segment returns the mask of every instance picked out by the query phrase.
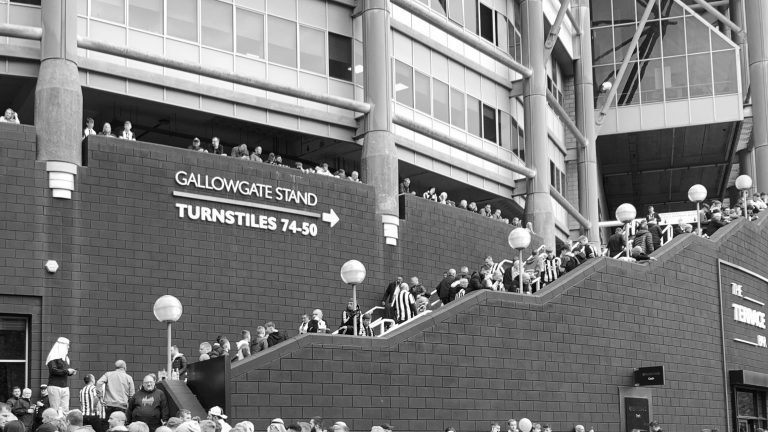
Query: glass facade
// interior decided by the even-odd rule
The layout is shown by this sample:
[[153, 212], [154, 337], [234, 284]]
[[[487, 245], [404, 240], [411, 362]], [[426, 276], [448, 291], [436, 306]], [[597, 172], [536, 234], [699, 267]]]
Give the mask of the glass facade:
[[[637, 48], [632, 55], [623, 79], [618, 83], [617, 94], [614, 104], [622, 106], [738, 93], [737, 63], [739, 59], [736, 47], [698, 15], [678, 0], [659, 0], [655, 5], [648, 21], [642, 30]], [[591, 0], [594, 74], [594, 82], [596, 86], [607, 81], [614, 82], [643, 12], [647, 2], [640, 0]], [[595, 98], [596, 107], [602, 107], [606, 94], [597, 94]]]

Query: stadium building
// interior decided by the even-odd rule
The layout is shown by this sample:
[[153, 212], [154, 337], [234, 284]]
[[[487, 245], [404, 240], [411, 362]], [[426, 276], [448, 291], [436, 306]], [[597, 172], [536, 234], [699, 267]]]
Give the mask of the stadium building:
[[[634, 0], [0, 0], [0, 104], [17, 112], [22, 125], [0, 123], [0, 400], [14, 384], [36, 388], [48, 378], [43, 362], [57, 336], [71, 338], [73, 367], [100, 375], [121, 357], [135, 377], [165, 367], [165, 326], [152, 315], [152, 303], [166, 293], [180, 298], [185, 310], [173, 329], [174, 342], [194, 361], [199, 343], [273, 321], [288, 336], [295, 336], [302, 315], [320, 307], [335, 326], [352, 291], [338, 278], [341, 265], [352, 258], [364, 262], [368, 274], [356, 297], [365, 311], [380, 304], [384, 288], [398, 275], [417, 276], [432, 289], [447, 268], [478, 267], [488, 254], [500, 261], [518, 255], [506, 242], [511, 225], [399, 192], [404, 178], [418, 195], [433, 186], [457, 203], [463, 198], [532, 224], [533, 240], [525, 254], [542, 244], [553, 247], [585, 234], [593, 245], [604, 244], [617, 207], [624, 202], [685, 218], [695, 207], [687, 193], [693, 184], [705, 185], [709, 199], [737, 198], [736, 176], [747, 173], [754, 182], [750, 192], [768, 192], [768, 0]], [[195, 386], [211, 373], [203, 364], [189, 386], [169, 389], [180, 405], [213, 406], [201, 393], [209, 391], [234, 420], [344, 418], [354, 430], [389, 421], [400, 431], [457, 427], [458, 431], [486, 429], [490, 421], [527, 417], [562, 432], [581, 422], [602, 430], [644, 429], [651, 418], [679, 432], [712, 429], [752, 432], [767, 425], [764, 304], [768, 301], [768, 235], [764, 216], [756, 222], [736, 221], [708, 239], [686, 234], [669, 241], [647, 266], [599, 257], [531, 296], [481, 290], [376, 338], [306, 334], [224, 369], [214, 390]], [[186, 150], [197, 136], [205, 145], [218, 136], [227, 154], [241, 144], [281, 156], [286, 167]], [[86, 117], [119, 133], [129, 120], [137, 141], [82, 135]], [[298, 171], [294, 163], [360, 172], [362, 183]], [[663, 366], [663, 385], [635, 387], [635, 368]], [[82, 387], [79, 376], [70, 380], [73, 390]]]

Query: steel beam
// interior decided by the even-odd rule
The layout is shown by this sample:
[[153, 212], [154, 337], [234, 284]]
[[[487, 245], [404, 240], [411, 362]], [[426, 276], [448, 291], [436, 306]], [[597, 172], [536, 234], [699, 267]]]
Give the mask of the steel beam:
[[523, 166], [512, 163], [512, 161], [500, 158], [479, 148], [471, 146], [455, 138], [437, 131], [433, 129], [401, 115], [395, 114], [393, 119], [393, 123], [430, 138], [487, 161], [491, 162], [511, 171], [529, 178], [534, 178], [536, 175], [536, 170]]
[[481, 40], [476, 37], [471, 36], [460, 28], [439, 17], [428, 8], [415, 0], [391, 0], [391, 3], [405, 10], [415, 16], [425, 21], [484, 54], [512, 69], [527, 78], [531, 76], [532, 72], [529, 68], [517, 62], [510, 56], [497, 51], [494, 47]]
[[554, 187], [550, 185], [549, 191], [552, 198], [566, 210], [583, 228], [587, 230], [591, 230], [593, 224], [583, 216], [570, 202], [557, 191]]
[[253, 77], [230, 72], [184, 61], [171, 59], [167, 57], [101, 41], [78, 36], [76, 45], [80, 48], [165, 67], [229, 82], [297, 98], [316, 102], [361, 113], [368, 113], [371, 109], [371, 105], [367, 103], [331, 95], [312, 92], [292, 86], [277, 84], [273, 82]]
[[[577, 34], [582, 35], [582, 28], [584, 28], [584, 27], [579, 24], [579, 20], [575, 17], [570, 10], [566, 10], [566, 14], [570, 21], [574, 29]], [[586, 28], [590, 28], [591, 27], [586, 27]]]
[[[737, 33], [742, 33], [744, 30], [719, 11], [709, 3], [705, 0], [694, 0], [698, 5], [709, 13], [716, 17], [718, 21], [719, 21], [725, 25], [733, 31]], [[760, 2], [760, 0], [750, 0], [755, 2]]]
[[550, 91], [547, 91], [547, 100], [550, 105], [569, 131], [571, 132], [574, 137], [578, 141], [579, 145], [583, 147], [588, 145], [588, 141], [581, 131], [573, 121], [565, 110]]
[[0, 36], [4, 36], [32, 40], [42, 40], [42, 29], [38, 27], [23, 26], [10, 24], [0, 24]]
[[545, 52], [544, 57], [549, 58], [558, 38], [562, 23], [570, 6], [571, 0], [561, 0], [561, 4], [555, 19], [550, 28], [549, 33], [545, 42]]
[[648, 0], [648, 2], [641, 18], [637, 25], [637, 28], [627, 51], [621, 64], [620, 70], [614, 80], [613, 85], [602, 107], [600, 108], [598, 116], [596, 119], [596, 124], [601, 126], [604, 121], [606, 114], [618, 90], [618, 87], [626, 71], [629, 62], [634, 52], [637, 48], [637, 44], [654, 6], [656, 4], [656, 0]]

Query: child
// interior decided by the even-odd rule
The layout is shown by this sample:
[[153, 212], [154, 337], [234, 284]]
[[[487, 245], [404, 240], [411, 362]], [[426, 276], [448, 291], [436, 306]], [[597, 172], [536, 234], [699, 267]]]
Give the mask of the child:
[[86, 126], [83, 132], [83, 139], [91, 135], [97, 135], [97, 133], [94, 129], [94, 125], [95, 123], [94, 119], [90, 117], [86, 119]]

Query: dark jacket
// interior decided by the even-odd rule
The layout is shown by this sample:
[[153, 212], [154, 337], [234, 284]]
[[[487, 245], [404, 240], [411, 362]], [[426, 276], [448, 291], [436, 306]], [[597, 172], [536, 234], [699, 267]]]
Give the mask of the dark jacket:
[[610, 257], [614, 257], [618, 254], [623, 252], [625, 248], [624, 234], [612, 234], [609, 238], [607, 245], [609, 252]]
[[165, 395], [163, 391], [156, 388], [150, 392], [146, 391], [142, 386], [129, 400], [126, 415], [126, 424], [136, 421], [141, 421], [150, 426], [150, 430], [154, 430], [153, 426], [157, 427], [163, 421], [167, 421], [169, 417], [168, 403]]
[[49, 370], [49, 379], [47, 383], [47, 386], [68, 387], [69, 366], [64, 360], [60, 359], [51, 360], [47, 365]]
[[383, 296], [380, 302], [384, 302], [386, 304], [391, 304], [392, 302], [395, 290], [399, 285], [397, 281], [392, 281], [387, 287]]
[[269, 334], [267, 338], [268, 346], [271, 347], [284, 341], [288, 339], [285, 335], [280, 334], [278, 330], [274, 332]]
[[655, 250], [661, 247], [661, 239], [663, 235], [663, 231], [659, 225], [655, 224], [649, 224], [648, 231], [650, 232], [654, 249]]
[[[18, 420], [22, 422], [27, 430], [30, 430], [33, 424], [34, 420], [34, 414], [27, 411], [32, 407], [31, 401], [29, 399], [17, 398], [12, 398], [16, 400], [11, 405], [11, 410], [12, 414], [16, 416]], [[11, 402], [9, 399], [8, 403], [11, 404]]]
[[512, 292], [514, 287], [515, 281], [513, 275], [513, 265], [510, 265], [504, 270], [503, 275], [502, 282], [506, 291]]
[[471, 276], [469, 282], [468, 288], [464, 291], [467, 293], [478, 290], [483, 289], [482, 281], [482, 277], [481, 276], [478, 272], [474, 272]]
[[185, 380], [187, 373], [187, 361], [184, 355], [180, 353], [173, 359], [172, 366], [172, 370], [178, 370], [180, 380]]
[[50, 404], [48, 396], [43, 396], [38, 402], [42, 404], [42, 406], [37, 403], [34, 405], [35, 410], [34, 415], [33, 430], [42, 424], [42, 413], [48, 408], [50, 408]]
[[654, 248], [651, 234], [648, 230], [642, 229], [638, 229], [632, 244], [634, 247], [639, 246], [643, 249], [642, 253], [649, 254], [654, 251]]
[[219, 357], [224, 355], [224, 351], [222, 347], [220, 346], [214, 346], [209, 354], [209, 358], [214, 358]]
[[456, 276], [448, 275], [440, 282], [436, 288], [438, 295], [439, 299], [447, 299], [451, 300], [455, 299], [455, 295], [456, 293], [455, 288], [451, 288], [451, 284], [456, 280]]
[[704, 231], [708, 236], [712, 236], [718, 229], [726, 225], [727, 224], [721, 220], [723, 219], [717, 220], [713, 218], [714, 219], [710, 219]]

